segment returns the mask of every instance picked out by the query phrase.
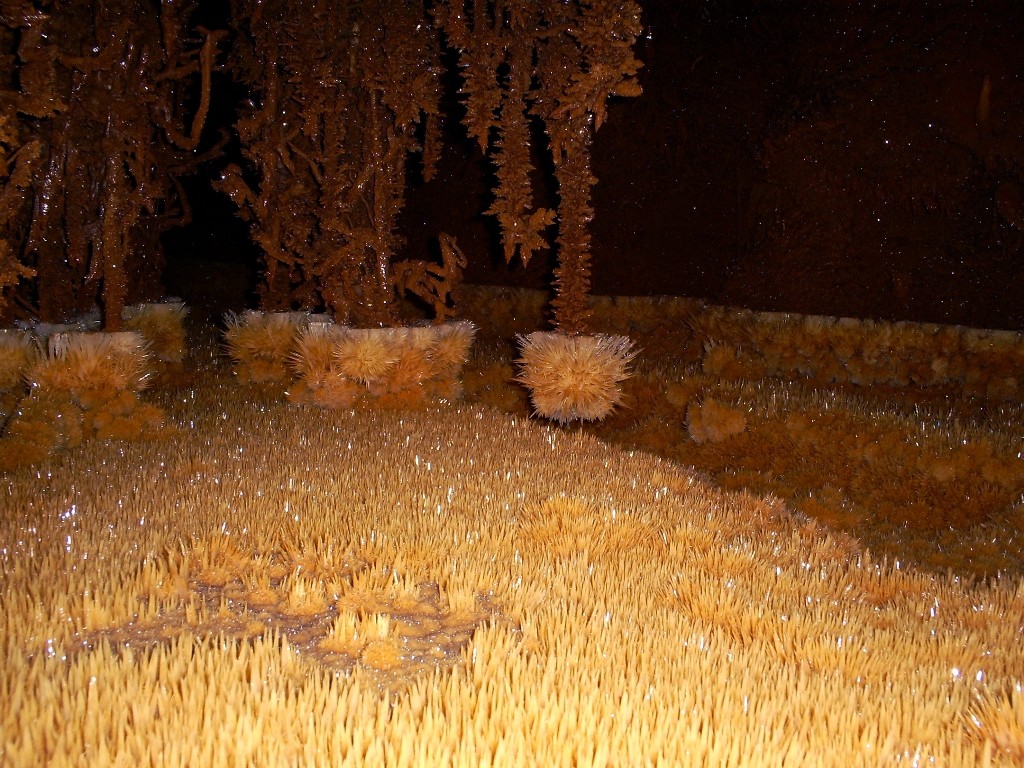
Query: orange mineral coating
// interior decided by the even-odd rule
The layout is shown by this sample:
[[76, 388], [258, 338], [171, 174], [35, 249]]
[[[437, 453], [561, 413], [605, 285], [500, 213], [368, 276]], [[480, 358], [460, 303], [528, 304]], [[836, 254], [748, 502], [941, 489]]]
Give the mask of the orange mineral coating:
[[470, 765], [652, 763], [851, 765], [919, 759], [951, 766], [1015, 764], [1024, 743], [1019, 716], [1023, 598], [1016, 576], [977, 582], [879, 561], [854, 541], [811, 523], [776, 499], [718, 490], [685, 466], [479, 406], [437, 406], [412, 413], [373, 409], [326, 411], [223, 397], [213, 377], [188, 403], [193, 425], [171, 455], [160, 442], [92, 443], [3, 475], [5, 512], [0, 519], [0, 691], [0, 748], [10, 765], [99, 763], [113, 765], [276, 765], [302, 753], [304, 765]]
[[[197, 153], [212, 97], [212, 74], [224, 30], [193, 29], [194, 5], [162, 1], [158, 12], [138, 0], [50, 4], [41, 11], [30, 4], [15, 4], [2, 15], [3, 28], [18, 31], [16, 91], [3, 102], [4, 143], [14, 156], [4, 175], [0, 199], [5, 215], [5, 243], [0, 258], [0, 320], [16, 312], [56, 323], [100, 304], [106, 330], [121, 331], [126, 303], [160, 298], [163, 258], [159, 245], [159, 233], [189, 220], [189, 208], [178, 179], [196, 169], [216, 148]], [[194, 94], [200, 102], [193, 113], [182, 108]]]

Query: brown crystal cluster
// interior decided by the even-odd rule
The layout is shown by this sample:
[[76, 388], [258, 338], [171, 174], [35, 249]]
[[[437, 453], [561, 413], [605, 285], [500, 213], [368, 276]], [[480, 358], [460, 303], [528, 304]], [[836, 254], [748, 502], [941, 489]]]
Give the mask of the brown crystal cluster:
[[590, 165], [591, 136], [604, 120], [609, 96], [637, 96], [641, 90], [635, 76], [641, 65], [631, 50], [641, 28], [639, 5], [618, 0], [558, 3], [474, 0], [470, 4], [450, 3], [439, 8], [438, 20], [449, 41], [459, 50], [468, 130], [486, 152], [494, 134], [493, 158], [498, 170], [495, 200], [488, 212], [498, 217], [507, 261], [519, 256], [524, 262], [547, 243], [544, 232], [554, 221], [555, 211], [534, 207], [530, 180], [529, 119], [540, 120], [547, 135], [558, 186], [558, 266], [555, 272], [554, 322], [557, 330], [572, 336], [585, 331], [590, 280], [590, 242], [587, 227], [594, 214], [589, 194], [595, 181]]
[[[235, 203], [263, 257], [262, 310], [323, 309], [348, 326], [398, 325], [398, 298], [409, 293], [431, 308], [438, 323], [447, 320], [466, 259], [453, 238], [441, 232], [438, 258], [396, 260], [402, 239], [396, 228], [410, 172], [431, 180], [443, 141], [441, 123], [445, 62], [457, 54], [467, 129], [498, 167], [491, 213], [499, 222], [506, 258], [527, 260], [548, 243], [546, 232], [558, 219], [555, 318], [556, 329], [571, 335], [583, 331], [590, 280], [590, 144], [611, 96], [639, 93], [632, 46], [640, 30], [639, 5], [618, 0], [560, 2], [459, 0], [436, 2], [289, 0], [230, 0], [230, 30], [209, 31], [200, 24], [200, 3], [165, 0], [155, 7], [140, 0], [5, 0], [0, 3], [0, 39], [4, 78], [0, 91], [0, 323], [30, 316], [54, 323], [101, 305], [106, 330], [119, 331], [124, 304], [157, 298], [162, 290], [161, 232], [190, 218], [180, 178], [223, 150], [223, 142], [200, 141], [215, 98], [225, 98], [211, 88], [220, 48], [227, 48], [227, 71], [246, 97], [235, 124], [241, 155], [226, 165], [214, 185]], [[529, 137], [544, 127], [560, 194], [557, 211], [534, 205]]]
[[[434, 138], [440, 93], [438, 39], [423, 5], [382, 0], [339, 4], [316, 0], [232, 1], [232, 14], [239, 33], [232, 60], [233, 71], [255, 96], [236, 125], [248, 167], [229, 166], [217, 186], [236, 202], [265, 258], [265, 273], [261, 293], [262, 309], [275, 311], [324, 305], [339, 322], [366, 325], [393, 325], [397, 320], [394, 298], [397, 281], [431, 295], [432, 278], [440, 285], [446, 277], [391, 264], [400, 239], [394, 228], [404, 200], [407, 162], [410, 153], [423, 150], [423, 175], [430, 178], [438, 145]], [[420, 138], [420, 123], [425, 122], [426, 141]], [[447, 260], [445, 267], [459, 268]]]
[[201, 163], [200, 137], [211, 102], [211, 79], [221, 33], [193, 27], [191, 19], [199, 3], [163, 0], [156, 11], [142, 0], [62, 0], [54, 2], [11, 1], [0, 3], [3, 81], [0, 85], [0, 143], [4, 152], [0, 171], [0, 323], [28, 315], [53, 323], [101, 304], [106, 330], [120, 330], [125, 303], [160, 297], [163, 263], [158, 236], [169, 227], [189, 220], [189, 210], [178, 180]]
[[404, 203], [409, 154], [420, 152], [423, 179], [433, 177], [441, 142], [442, 50], [447, 46], [458, 50], [467, 130], [498, 166], [492, 213], [499, 221], [506, 259], [528, 260], [533, 252], [548, 245], [544, 232], [555, 220], [554, 210], [535, 207], [530, 179], [530, 120], [542, 120], [550, 145], [560, 191], [556, 323], [561, 331], [577, 334], [584, 326], [590, 266], [587, 224], [591, 217], [589, 149], [592, 132], [603, 122], [608, 96], [638, 94], [632, 45], [640, 29], [638, 5], [619, 2], [442, 2], [432, 6], [376, 0], [338, 5], [315, 0], [281, 0], [271, 3], [236, 0], [231, 7], [240, 31], [232, 68], [255, 95], [237, 126], [248, 168], [232, 164], [217, 185], [237, 203], [264, 255], [266, 270], [261, 292], [262, 309], [279, 310], [325, 306], [338, 322], [360, 325], [395, 325], [397, 294], [409, 292], [430, 303], [439, 321], [452, 314], [449, 301], [466, 261], [451, 237], [441, 234], [441, 262], [393, 259], [402, 242], [395, 225]]

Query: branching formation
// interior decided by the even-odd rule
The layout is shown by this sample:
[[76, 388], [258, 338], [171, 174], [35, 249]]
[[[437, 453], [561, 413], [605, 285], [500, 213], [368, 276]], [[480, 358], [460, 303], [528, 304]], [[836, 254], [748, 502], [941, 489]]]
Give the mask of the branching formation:
[[[428, 176], [434, 167], [440, 69], [437, 40], [430, 20], [421, 4], [383, 0], [336, 4], [322, 0], [233, 1], [232, 10], [242, 39], [234, 55], [234, 71], [256, 94], [253, 105], [237, 124], [244, 152], [254, 172], [255, 182], [240, 166], [229, 167], [219, 185], [238, 204], [267, 260], [261, 301], [264, 309], [308, 308], [323, 303], [339, 322], [361, 325], [396, 324], [395, 285], [408, 278], [393, 269], [392, 258], [401, 241], [394, 227], [404, 202], [406, 165], [409, 154], [427, 147], [424, 168]], [[420, 141], [418, 129], [425, 120], [427, 141]]]
[[[183, 39], [198, 3], [163, 0], [157, 13], [141, 0], [59, 0], [49, 3], [8, 0], [0, 4], [0, 22], [10, 55], [4, 61], [5, 80], [0, 86], [0, 142], [5, 150], [0, 179], [0, 316], [35, 315], [46, 321], [57, 321], [101, 303], [107, 330], [119, 330], [126, 301], [158, 298], [163, 265], [158, 236], [168, 227], [188, 220], [188, 209], [176, 178], [193, 170], [204, 157], [196, 152], [211, 99], [211, 78], [220, 32], [200, 31], [200, 39]], [[190, 105], [198, 90], [198, 107]]]
[[596, 181], [589, 168], [592, 135], [604, 122], [609, 96], [635, 96], [641, 92], [635, 76], [641, 65], [631, 49], [641, 29], [639, 6], [635, 2], [614, 0], [575, 0], [564, 2], [458, 0], [440, 7], [438, 17], [447, 38], [460, 52], [468, 131], [486, 151], [492, 134], [498, 183], [490, 213], [499, 219], [507, 261], [519, 256], [525, 263], [535, 251], [546, 246], [544, 231], [554, 222], [555, 212], [534, 206], [529, 178], [530, 164], [528, 119], [540, 119], [547, 134], [559, 188], [555, 315], [555, 329], [571, 336], [585, 331], [590, 280], [590, 247], [587, 226], [593, 215], [589, 192]]
[[[439, 259], [393, 261], [402, 240], [395, 227], [404, 202], [409, 155], [420, 152], [424, 179], [433, 177], [440, 148], [442, 49], [458, 51], [468, 132], [495, 161], [497, 183], [490, 212], [499, 222], [506, 259], [527, 261], [547, 243], [557, 212], [534, 205], [529, 147], [532, 127], [546, 130], [559, 188], [555, 317], [557, 329], [571, 336], [585, 330], [590, 271], [590, 144], [611, 96], [639, 93], [632, 47], [640, 28], [638, 5], [630, 0], [356, 0], [230, 0], [234, 29], [230, 71], [251, 95], [236, 124], [243, 158], [227, 167], [215, 185], [234, 201], [264, 256], [263, 310], [326, 308], [339, 323], [364, 327], [398, 325], [397, 297], [408, 292], [429, 303], [439, 324], [452, 315], [451, 295], [466, 261], [453, 239], [442, 235]], [[213, 102], [211, 81], [224, 31], [209, 31], [193, 23], [199, 0], [12, 0], [0, 0], [0, 50], [5, 51], [0, 103], [0, 322], [24, 315], [57, 322], [101, 304], [106, 330], [119, 330], [125, 303], [157, 298], [161, 288], [160, 232], [190, 217], [178, 178], [221, 149], [203, 146], [203, 130]]]
[[639, 7], [633, 2], [533, 2], [521, 0], [422, 3], [382, 0], [337, 4], [319, 0], [234, 0], [232, 8], [240, 36], [232, 67], [255, 97], [237, 126], [249, 168], [230, 166], [217, 185], [238, 204], [267, 260], [261, 303], [267, 311], [325, 306], [339, 323], [368, 326], [396, 324], [396, 295], [409, 291], [430, 303], [439, 321], [450, 315], [449, 297], [464, 264], [453, 240], [441, 238], [442, 265], [420, 260], [392, 261], [401, 241], [394, 228], [404, 202], [406, 165], [410, 153], [422, 152], [424, 177], [431, 178], [439, 149], [440, 51], [446, 45], [459, 50], [466, 128], [497, 165], [497, 186], [489, 212], [499, 220], [506, 260], [523, 259], [548, 245], [544, 232], [555, 222], [555, 211], [534, 206], [530, 175], [530, 120], [541, 120], [548, 136], [560, 187], [556, 325], [570, 335], [584, 330], [590, 265], [587, 224], [591, 217], [589, 152], [592, 133], [603, 121], [609, 96], [638, 94], [632, 45], [640, 29]]

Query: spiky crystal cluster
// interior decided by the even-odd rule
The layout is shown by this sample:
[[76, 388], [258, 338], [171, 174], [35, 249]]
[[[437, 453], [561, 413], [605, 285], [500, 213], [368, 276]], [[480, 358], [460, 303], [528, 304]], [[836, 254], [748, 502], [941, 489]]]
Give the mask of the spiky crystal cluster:
[[604, 335], [582, 336], [569, 336], [559, 333], [538, 332], [519, 337], [521, 371], [516, 380], [529, 388], [535, 412], [539, 415], [562, 423], [578, 420], [589, 421], [605, 418], [621, 401], [623, 394], [618, 384], [629, 376], [628, 366], [636, 354], [629, 337]]
[[293, 402], [314, 404], [329, 407], [348, 407], [360, 400], [369, 398], [378, 403], [411, 406], [437, 400], [455, 400], [462, 393], [459, 376], [475, 334], [475, 326], [468, 321], [454, 321], [438, 325], [420, 325], [405, 327], [355, 328], [335, 324], [320, 316], [297, 313], [267, 313], [249, 312], [240, 317], [230, 316], [225, 334], [229, 352], [236, 362], [236, 371], [241, 381], [280, 381], [290, 384], [289, 397]]
[[194, 425], [172, 452], [162, 443], [100, 444], [64, 453], [35, 470], [4, 475], [7, 504], [0, 520], [0, 746], [5, 764], [175, 766], [284, 765], [632, 765], [839, 766], [913, 763], [958, 766], [1018, 764], [1024, 755], [1021, 628], [1024, 594], [1014, 578], [975, 583], [879, 563], [849, 539], [831, 534], [771, 500], [717, 490], [680, 465], [608, 446], [590, 437], [471, 406], [411, 412], [375, 410], [316, 411], [227, 399], [210, 386], [188, 400]]

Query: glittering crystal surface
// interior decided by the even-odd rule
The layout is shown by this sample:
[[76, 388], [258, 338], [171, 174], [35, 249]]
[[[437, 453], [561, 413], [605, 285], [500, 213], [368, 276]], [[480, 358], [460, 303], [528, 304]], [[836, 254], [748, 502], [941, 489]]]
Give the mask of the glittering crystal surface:
[[695, 761], [705, 763], [826, 765], [896, 761], [970, 766], [986, 756], [1011, 765], [1019, 748], [1024, 602], [1014, 577], [985, 583], [877, 562], [849, 537], [831, 532], [775, 500], [717, 489], [692, 470], [642, 452], [617, 448], [588, 435], [472, 404], [411, 410], [329, 410], [291, 405], [260, 388], [239, 386], [212, 353], [194, 362], [194, 386], [152, 393], [178, 430], [173, 438], [128, 443], [93, 441], [3, 477], [0, 572], [4, 616], [0, 684], [4, 755], [15, 765], [41, 757], [55, 764], [278, 764], [302, 753], [306, 764], [447, 764], [591, 764]]

